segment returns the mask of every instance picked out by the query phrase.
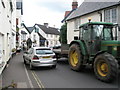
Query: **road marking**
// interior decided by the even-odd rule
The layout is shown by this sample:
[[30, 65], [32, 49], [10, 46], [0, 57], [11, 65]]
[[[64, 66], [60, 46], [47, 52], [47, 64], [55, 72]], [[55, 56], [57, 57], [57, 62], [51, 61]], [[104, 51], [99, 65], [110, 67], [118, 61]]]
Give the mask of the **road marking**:
[[34, 88], [32, 82], [30, 78], [27, 70], [25, 65], [24, 64], [26, 74], [29, 82], [31, 88]]
[[34, 71], [31, 71], [32, 74], [37, 83], [39, 87], [40, 88], [42, 89], [40, 90], [44, 89], [45, 90], [45, 89], [42, 83], [37, 75]]

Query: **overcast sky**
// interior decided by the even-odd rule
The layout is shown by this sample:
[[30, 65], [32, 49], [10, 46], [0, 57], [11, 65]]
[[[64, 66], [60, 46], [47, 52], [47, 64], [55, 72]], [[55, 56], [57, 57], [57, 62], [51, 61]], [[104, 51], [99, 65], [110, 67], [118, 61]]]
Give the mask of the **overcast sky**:
[[[61, 22], [64, 17], [65, 11], [70, 11], [72, 8], [72, 1], [74, 0], [23, 0], [23, 20], [27, 27], [32, 26], [36, 23], [44, 25], [42, 24], [45, 23], [49, 23], [49, 26], [53, 27], [55, 25], [56, 28], [60, 28], [62, 24]], [[78, 6], [80, 5], [83, 0], [77, 0], [79, 5]]]

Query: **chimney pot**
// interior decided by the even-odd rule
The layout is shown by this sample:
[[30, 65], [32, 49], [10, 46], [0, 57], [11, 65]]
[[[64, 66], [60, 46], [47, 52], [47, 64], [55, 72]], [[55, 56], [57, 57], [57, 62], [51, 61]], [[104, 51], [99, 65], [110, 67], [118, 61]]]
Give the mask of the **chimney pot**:
[[48, 29], [48, 23], [44, 23], [44, 27], [45, 25]]
[[73, 0], [72, 5], [72, 9], [76, 9], [78, 7], [78, 3], [77, 0]]

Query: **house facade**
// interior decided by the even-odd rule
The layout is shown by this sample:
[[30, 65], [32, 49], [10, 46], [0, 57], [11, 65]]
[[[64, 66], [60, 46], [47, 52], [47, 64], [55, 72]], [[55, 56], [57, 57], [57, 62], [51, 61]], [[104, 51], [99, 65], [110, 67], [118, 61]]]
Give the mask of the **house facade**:
[[16, 2], [16, 19], [15, 17], [16, 21], [16, 48], [21, 46], [21, 41], [22, 43], [21, 38], [21, 31], [23, 27], [22, 24], [24, 22], [22, 22], [23, 8], [23, 0], [18, 0], [18, 2]]
[[48, 23], [44, 23], [44, 25], [36, 24], [34, 26], [38, 33], [39, 37], [39, 43], [40, 41], [39, 46], [46, 46], [51, 47], [57, 45], [59, 45], [60, 44], [59, 39], [59, 35], [60, 33], [57, 28], [51, 27], [48, 26]]
[[[67, 41], [69, 45], [71, 41], [74, 40], [79, 37], [79, 28], [80, 24], [82, 24], [88, 22], [88, 19], [91, 18], [91, 22], [110, 22], [120, 24], [120, 3], [118, 2], [83, 2], [76, 11], [75, 11], [68, 17], [66, 21], [67, 23]], [[118, 37], [119, 39], [117, 40], [120, 40], [120, 37]]]
[[16, 19], [15, 21], [16, 15], [16, 0], [8, 0], [10, 1], [6, 0], [1, 0], [0, 3], [0, 75], [2, 71], [7, 63], [11, 57], [11, 53], [13, 47], [14, 49], [16, 45], [15, 41], [16, 35]]
[[19, 31], [20, 35], [18, 36], [20, 37], [19, 40], [20, 42], [19, 47], [20, 45], [22, 49], [24, 45], [25, 47], [26, 49], [27, 47], [27, 43], [26, 43], [29, 37], [30, 38], [31, 38], [32, 41], [32, 35], [31, 35], [34, 29], [34, 27], [27, 27], [23, 22], [21, 28]]
[[31, 33], [31, 39], [33, 43], [32, 42], [32, 47], [35, 47], [40, 46], [40, 38], [38, 33], [40, 33], [36, 31], [34, 27], [33, 26], [33, 31]]

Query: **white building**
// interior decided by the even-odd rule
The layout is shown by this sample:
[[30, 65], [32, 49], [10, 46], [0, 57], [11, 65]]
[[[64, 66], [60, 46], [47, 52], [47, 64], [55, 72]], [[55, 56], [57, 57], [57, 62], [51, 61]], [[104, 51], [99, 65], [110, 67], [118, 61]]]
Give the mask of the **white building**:
[[[116, 0], [113, 2], [95, 2], [97, 1], [91, 2], [87, 2], [87, 1], [82, 3], [77, 10], [76, 10], [71, 14], [68, 16], [66, 21], [67, 23], [67, 40], [68, 44], [76, 38], [79, 37], [79, 28], [80, 24], [82, 24], [88, 22], [88, 18], [89, 18], [93, 19], [90, 21], [95, 22], [109, 22], [116, 23], [120, 24], [120, 3], [118, 1], [120, 0]], [[120, 41], [120, 36], [119, 39]]]
[[9, 59], [10, 59], [11, 55], [11, 52], [12, 48], [15, 48], [15, 44], [16, 32], [16, 23], [15, 19], [16, 15], [16, 0], [8, 0], [10, 1], [6, 0], [1, 0], [0, 3], [0, 75], [1, 73]]
[[22, 23], [23, 8], [23, 0], [16, 0], [19, 2], [16, 2], [16, 31], [17, 29], [16, 36], [16, 47], [20, 47], [22, 45], [21, 41], [22, 43], [21, 38], [21, 31], [23, 27], [22, 26], [23, 21]]
[[39, 36], [39, 46], [46, 46], [51, 47], [52, 46], [59, 45], [60, 44], [59, 39], [59, 35], [60, 33], [57, 28], [51, 27], [48, 26], [48, 23], [44, 23], [44, 25], [36, 24], [34, 25], [35, 29]]

